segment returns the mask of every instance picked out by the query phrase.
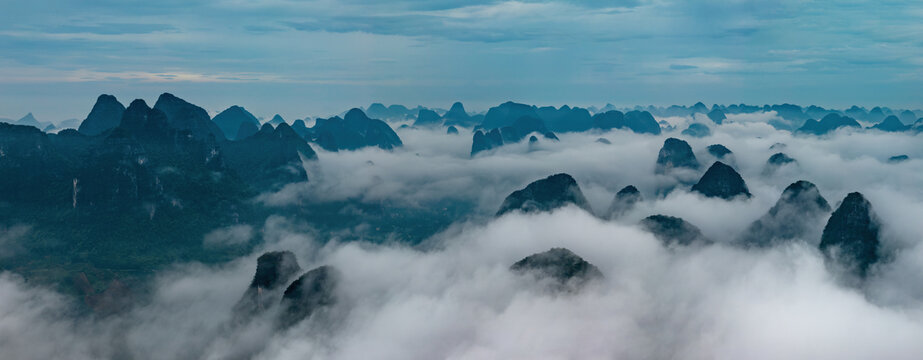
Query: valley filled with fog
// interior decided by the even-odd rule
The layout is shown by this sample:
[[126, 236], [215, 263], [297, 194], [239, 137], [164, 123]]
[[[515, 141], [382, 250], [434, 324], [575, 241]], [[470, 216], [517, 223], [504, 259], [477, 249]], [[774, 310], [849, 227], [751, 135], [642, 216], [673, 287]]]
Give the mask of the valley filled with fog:
[[[541, 108], [503, 104], [484, 113], [449, 124], [451, 110], [390, 115], [371, 108], [333, 117], [254, 125], [224, 139], [219, 117], [194, 118], [194, 106], [165, 93], [153, 108], [134, 102], [127, 109], [100, 97], [118, 116], [99, 110], [101, 129], [42, 131], [15, 124], [0, 128], [0, 166], [48, 186], [47, 198], [3, 192], [0, 222], [0, 350], [3, 358], [282, 359], [584, 358], [671, 359], [917, 359], [923, 352], [923, 199], [922, 122], [830, 110], [817, 116], [806, 111], [796, 116], [768, 107], [593, 109], [593, 124], [576, 130], [560, 126], [574, 123], [539, 112], [529, 125], [515, 112]], [[798, 208], [783, 193], [810, 197], [816, 208]], [[118, 191], [89, 180], [96, 174], [113, 174]], [[484, 147], [477, 144], [495, 128], [504, 141]], [[66, 175], [55, 177], [27, 166], [32, 160]], [[655, 121], [656, 132], [631, 122], [648, 116]], [[850, 254], [855, 239], [874, 256]], [[101, 251], [124, 261], [110, 263], [92, 255]], [[85, 232], [73, 230], [93, 220], [101, 222]], [[604, 113], [622, 120], [602, 127]], [[118, 149], [115, 162], [102, 149]], [[897, 121], [897, 129], [872, 128]], [[662, 222], [680, 217], [683, 227]], [[5, 186], [29, 187], [7, 178]], [[828, 122], [852, 120], [856, 126]]]

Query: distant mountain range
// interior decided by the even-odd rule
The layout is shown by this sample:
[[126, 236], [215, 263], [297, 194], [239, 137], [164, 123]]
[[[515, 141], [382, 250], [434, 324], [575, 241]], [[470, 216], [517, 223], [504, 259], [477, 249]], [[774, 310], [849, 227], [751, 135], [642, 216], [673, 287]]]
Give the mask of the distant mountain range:
[[[211, 119], [205, 109], [165, 92], [151, 108], [144, 100], [134, 100], [126, 107], [112, 95], [100, 95], [86, 119], [75, 129], [50, 132], [30, 114], [13, 124], [0, 123], [0, 210], [0, 218], [13, 223], [29, 223], [34, 229], [24, 247], [28, 253], [46, 254], [39, 263], [29, 256], [0, 259], [0, 269], [18, 269], [34, 278], [60, 284], [63, 278], [80, 273], [93, 284], [100, 279], [99, 269], [106, 269], [106, 279], [121, 271], [146, 271], [183, 258], [201, 261], [219, 261], [248, 250], [249, 244], [218, 250], [203, 248], [201, 238], [209, 230], [244, 222], [260, 221], [266, 210], [251, 200], [258, 194], [279, 189], [288, 184], [308, 181], [305, 163], [316, 162], [318, 155], [304, 135], [320, 134], [310, 139], [330, 151], [376, 146], [389, 149], [401, 146], [401, 140], [385, 122], [369, 119], [359, 110], [350, 113], [341, 127], [316, 126], [299, 132], [283, 121], [268, 123], [257, 129], [255, 118], [241, 107], [234, 106]], [[255, 131], [239, 130], [249, 124]], [[68, 239], [63, 244], [52, 239]], [[84, 281], [76, 290], [86, 288]]]
[[[778, 115], [768, 124], [800, 136], [824, 136], [839, 130], [919, 133], [923, 128], [919, 113], [877, 107], [868, 112], [858, 106], [842, 111], [792, 105], [703, 105], [621, 109], [608, 105], [598, 110], [567, 106], [543, 107], [506, 101], [482, 114], [469, 114], [460, 102], [445, 110], [374, 104], [365, 111], [356, 107], [331, 118], [288, 121], [277, 115], [265, 123], [241, 106], [232, 106], [211, 118], [203, 108], [166, 92], [152, 106], [138, 98], [126, 106], [112, 95], [100, 95], [83, 122], [63, 121], [58, 129], [30, 114], [18, 120], [0, 120], [0, 216], [4, 221], [35, 226], [24, 244], [25, 253], [44, 255], [1, 258], [0, 269], [12, 269], [36, 281], [60, 284], [66, 291], [82, 293], [91, 309], [116, 307], [110, 299], [124, 297], [131, 279], [178, 260], [221, 262], [248, 252], [259, 239], [217, 250], [206, 248], [201, 241], [205, 233], [218, 228], [265, 221], [273, 212], [254, 200], [260, 194], [279, 191], [292, 184], [309, 182], [313, 175], [306, 169], [320, 166], [319, 159], [333, 152], [374, 148], [378, 151], [400, 151], [405, 142], [391, 125], [431, 129], [440, 136], [457, 136], [464, 130], [472, 135], [471, 157], [479, 158], [502, 146], [528, 141], [529, 151], [568, 133], [624, 131], [643, 136], [673, 135], [701, 138], [734, 120], [736, 114], [773, 111]], [[850, 194], [834, 212], [810, 182], [792, 183], [769, 213], [752, 224], [741, 238], [747, 246], [762, 247], [808, 234], [831, 213], [820, 249], [827, 257], [862, 278], [878, 260], [877, 245], [878, 224], [870, 205], [860, 194]], [[733, 151], [720, 144], [711, 144], [698, 158], [687, 141], [669, 136], [659, 151], [652, 175], [677, 180], [652, 192], [661, 197], [680, 185], [695, 194], [718, 201], [745, 201], [753, 195], [736, 169]], [[468, 209], [469, 204], [447, 203], [428, 209], [393, 209], [384, 204], [372, 205], [346, 202], [337, 204], [301, 204], [286, 209], [292, 213], [309, 214], [315, 226], [337, 228], [375, 223], [374, 228], [433, 234]], [[576, 180], [568, 174], [557, 174], [525, 186], [506, 197], [496, 215], [518, 212], [544, 212], [571, 205], [593, 213]], [[669, 247], [711, 243], [695, 226], [682, 219], [654, 213], [641, 224]], [[628, 185], [617, 194], [602, 218], [618, 219], [644, 201], [638, 188]], [[765, 163], [764, 177], [799, 163], [774, 146], [775, 153]], [[549, 254], [524, 259], [527, 268], [550, 259], [566, 263], [583, 264], [576, 255], [556, 249]], [[336, 272], [321, 269], [301, 282], [325, 284], [336, 279]], [[657, 119], [674, 116], [693, 117], [692, 125], [681, 131]], [[298, 295], [298, 285], [277, 295], [294, 302]], [[887, 161], [895, 164], [910, 159], [898, 154]], [[430, 217], [431, 221], [418, 221], [407, 213]], [[101, 283], [109, 284], [107, 290], [96, 292]], [[600, 137], [599, 146], [613, 143]]]
[[[55, 125], [49, 122], [38, 121], [31, 112], [21, 118], [17, 120], [8, 119], [4, 118], [0, 118], [0, 123], [13, 124], [17, 125], [30, 126], [46, 131], [52, 131], [56, 129]], [[61, 124], [64, 125], [72, 125], [74, 120], [67, 120]]]
[[[659, 132], [658, 127], [640, 125], [647, 113], [654, 117], [673, 117], [700, 116], [718, 126], [731, 115], [765, 112], [775, 112], [779, 118], [769, 123], [778, 129], [823, 135], [831, 122], [819, 127], [809, 120], [813, 119], [820, 123], [830, 114], [872, 125], [886, 121], [885, 126], [869, 126], [884, 131], [903, 131], [922, 124], [923, 110], [895, 109], [884, 107], [875, 107], [868, 111], [865, 107], [853, 106], [845, 110], [824, 108], [814, 105], [805, 107], [791, 104], [757, 105], [738, 104], [724, 105], [715, 104], [710, 107], [701, 102], [688, 106], [684, 105], [619, 107], [609, 104], [601, 108], [592, 107], [584, 108], [565, 105], [558, 107], [529, 105], [509, 102], [490, 108], [487, 112], [479, 114], [469, 114], [462, 103], [456, 102], [447, 110], [418, 106], [411, 108], [397, 104], [386, 106], [380, 103], [373, 103], [363, 112], [370, 118], [389, 122], [412, 121], [412, 125], [419, 127], [442, 126], [480, 127], [486, 130], [508, 126], [519, 117], [528, 116], [542, 119], [550, 132], [578, 132], [596, 128], [600, 129], [627, 128], [637, 132]], [[261, 120], [242, 107], [234, 105], [215, 116], [214, 121], [227, 139], [236, 139], [243, 121], [253, 123], [259, 128]], [[33, 126], [47, 131], [88, 126], [84, 133], [91, 134], [99, 115], [91, 113], [86, 119], [94, 119], [88, 124], [82, 124], [76, 119], [66, 120], [54, 125], [50, 122], [39, 121], [30, 113], [18, 120], [0, 118], [0, 122]], [[105, 106], [114, 104], [112, 95], [100, 95], [107, 98], [97, 102], [102, 108], [96, 112], [113, 111], [118, 112], [117, 108], [106, 110]], [[276, 126], [282, 123], [292, 124], [277, 114], [266, 122]], [[700, 126], [690, 130], [691, 135], [707, 130]]]
[[806, 107], [790, 104], [764, 105], [760, 106], [741, 104], [707, 106], [700, 102], [690, 106], [674, 105], [666, 107], [646, 107], [618, 108], [610, 104], [600, 109], [563, 106], [557, 108], [549, 106], [542, 107], [512, 102], [507, 102], [491, 108], [482, 115], [469, 115], [461, 103], [455, 102], [449, 110], [443, 112], [418, 106], [412, 109], [399, 105], [386, 106], [377, 102], [368, 107], [368, 115], [392, 122], [412, 121], [412, 127], [430, 128], [438, 126], [458, 128], [457, 127], [473, 128], [471, 156], [528, 138], [534, 133], [536, 139], [544, 138], [554, 139], [558, 133], [621, 129], [643, 134], [659, 134], [663, 131], [672, 131], [672, 126], [654, 118], [675, 117], [694, 117], [696, 121], [683, 130], [681, 134], [692, 137], [706, 137], [712, 132], [710, 126], [719, 126], [728, 120], [728, 116], [762, 112], [774, 112], [777, 117], [769, 121], [770, 126], [800, 134], [822, 136], [841, 128], [863, 128], [862, 122], [868, 124], [867, 128], [886, 132], [923, 131], [923, 110], [894, 110], [882, 107], [876, 107], [869, 111], [856, 105], [846, 110], [827, 109], [813, 105]]

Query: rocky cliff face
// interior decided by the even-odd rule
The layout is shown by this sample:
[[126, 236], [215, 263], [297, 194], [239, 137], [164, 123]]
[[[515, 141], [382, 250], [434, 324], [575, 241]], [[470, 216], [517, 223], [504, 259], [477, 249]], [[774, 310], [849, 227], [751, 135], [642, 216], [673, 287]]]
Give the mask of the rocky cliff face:
[[338, 270], [330, 266], [322, 266], [311, 270], [302, 275], [288, 286], [284, 291], [280, 305], [281, 309], [278, 323], [283, 329], [292, 326], [308, 318], [317, 312], [334, 305], [338, 303], [337, 288], [342, 276]]
[[257, 260], [257, 267], [253, 279], [245, 292], [233, 309], [235, 318], [243, 320], [262, 312], [274, 306], [279, 302], [283, 290], [290, 284], [292, 280], [301, 270], [293, 253], [289, 251], [275, 251], [262, 254]]
[[311, 130], [315, 137], [313, 140], [324, 149], [329, 151], [348, 150], [354, 150], [372, 146], [387, 150], [390, 150], [403, 145], [402, 141], [389, 125], [383, 121], [367, 117], [365, 113], [358, 109], [351, 109], [342, 119], [338, 117], [326, 119], [318, 119], [315, 125]]
[[742, 196], [747, 198], [751, 197], [746, 184], [741, 176], [731, 167], [717, 160], [706, 172], [699, 181], [699, 182], [692, 187], [692, 191], [701, 193], [707, 197], [716, 197], [728, 200], [738, 196]]
[[308, 181], [308, 177], [301, 160], [316, 160], [317, 156], [312, 147], [287, 124], [283, 123], [279, 125], [274, 129], [268, 124], [258, 133], [241, 140], [229, 142], [224, 145], [224, 149], [228, 166], [235, 171], [239, 177], [256, 188], [262, 190], [273, 190], [289, 183]]
[[854, 192], [847, 195], [830, 217], [823, 231], [819, 248], [829, 260], [860, 278], [866, 278], [872, 266], [880, 261], [879, 222], [870, 204], [861, 193]]
[[739, 241], [745, 246], [752, 247], [767, 247], [795, 239], [810, 237], [815, 228], [820, 229], [819, 224], [831, 213], [831, 207], [813, 183], [801, 180], [790, 185], [784, 190], [776, 204], [763, 216], [751, 224], [745, 231]]
[[657, 214], [650, 216], [642, 220], [640, 224], [642, 228], [652, 233], [666, 247], [677, 246], [706, 245], [712, 243], [711, 239], [706, 238], [697, 227], [687, 222], [681, 218]]
[[474, 133], [472, 141], [471, 155], [472, 157], [478, 153], [497, 148], [503, 145], [503, 139], [499, 129], [494, 129], [485, 133], [484, 131], [478, 130]]
[[112, 129], [116, 127], [120, 124], [122, 116], [126, 108], [112, 95], [102, 94], [98, 98], [87, 118], [80, 124], [78, 131], [82, 134], [90, 136], [95, 136]]
[[700, 166], [691, 148], [687, 142], [672, 137], [665, 140], [664, 144], [659, 152], [656, 164], [656, 173], [661, 174], [669, 173], [673, 168], [686, 168], [695, 170]]
[[496, 215], [500, 216], [511, 211], [521, 211], [527, 213], [533, 212], [550, 211], [557, 208], [573, 204], [586, 210], [592, 212], [588, 202], [582, 193], [577, 183], [570, 175], [561, 173], [531, 183], [523, 189], [515, 191], [506, 198], [498, 211]]

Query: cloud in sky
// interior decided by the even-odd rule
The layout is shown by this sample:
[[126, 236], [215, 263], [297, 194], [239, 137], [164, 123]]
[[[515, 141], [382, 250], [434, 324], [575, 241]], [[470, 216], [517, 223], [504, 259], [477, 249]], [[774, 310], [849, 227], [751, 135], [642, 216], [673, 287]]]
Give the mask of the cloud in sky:
[[[305, 114], [331, 113], [375, 101], [443, 106], [459, 99], [480, 109], [510, 99], [534, 103], [637, 104], [776, 102], [816, 103], [829, 106], [876, 105], [920, 107], [913, 95], [922, 90], [919, 62], [923, 57], [921, 5], [913, 1], [701, 1], [647, 0], [611, 2], [593, 1], [381, 1], [372, 3], [342, 0], [245, 2], [228, 0], [158, 2], [156, 6], [144, 1], [20, 2], [6, 7], [0, 18], [0, 69], [20, 76], [0, 76], [0, 115], [10, 117], [30, 111], [49, 118], [82, 117], [91, 104], [76, 105], [101, 93], [122, 91], [144, 95], [160, 91], [205, 94], [201, 104], [215, 110], [238, 102], [259, 112], [301, 117]], [[157, 78], [136, 77], [129, 74], [185, 74], [160, 85]], [[237, 84], [222, 84], [223, 77], [209, 74], [261, 74], [241, 77]], [[721, 68], [703, 66], [688, 59], [704, 59], [738, 66]], [[75, 77], [81, 82], [51, 91], [46, 90]], [[86, 73], [111, 73], [109, 78], [79, 77]], [[61, 11], [42, 11], [49, 6]], [[665, 90], [666, 81], [676, 82]]]

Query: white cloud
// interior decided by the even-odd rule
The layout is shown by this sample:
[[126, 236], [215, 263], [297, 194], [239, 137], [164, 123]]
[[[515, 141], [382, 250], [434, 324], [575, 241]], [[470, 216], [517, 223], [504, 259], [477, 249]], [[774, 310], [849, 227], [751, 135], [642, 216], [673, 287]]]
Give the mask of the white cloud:
[[[407, 247], [351, 243], [331, 243], [321, 248], [292, 246], [305, 270], [326, 263], [342, 270], [339, 305], [347, 308], [328, 323], [315, 318], [287, 332], [277, 333], [260, 321], [243, 328], [227, 327], [231, 309], [254, 272], [255, 254], [220, 267], [179, 266], [158, 276], [152, 301], [123, 316], [92, 321], [67, 319], [61, 311], [67, 303], [58, 295], [32, 287], [9, 275], [0, 276], [0, 314], [0, 344], [17, 358], [42, 358], [64, 350], [73, 358], [109, 357], [117, 351], [143, 358], [254, 356], [269, 359], [305, 358], [350, 359], [374, 354], [383, 359], [554, 357], [605, 358], [777, 358], [864, 358], [881, 356], [892, 359], [911, 359], [922, 350], [923, 316], [919, 302], [903, 301], [881, 307], [854, 289], [841, 287], [827, 270], [818, 251], [799, 243], [765, 251], [750, 252], [722, 245], [695, 250], [667, 251], [653, 237], [632, 226], [602, 221], [572, 206], [549, 214], [527, 215], [512, 214], [487, 223], [463, 223], [431, 240], [438, 246], [426, 252]], [[540, 285], [507, 271], [510, 264], [527, 255], [560, 246], [567, 247], [599, 267], [606, 278], [574, 294], [547, 294]], [[872, 279], [876, 291], [893, 292], [905, 284], [886, 277]], [[264, 230], [285, 237], [292, 229], [267, 224]], [[56, 335], [51, 346], [33, 346], [50, 334]]]
[[203, 240], [203, 244], [208, 247], [232, 246], [245, 244], [253, 238], [254, 232], [252, 226], [244, 224], [224, 228], [216, 229], [206, 234]]
[[[7, 274], [0, 275], [0, 347], [13, 358], [46, 358], [65, 353], [72, 358], [103, 358], [126, 354], [140, 358], [225, 358], [230, 357], [347, 359], [374, 356], [384, 359], [475, 358], [651, 358], [732, 359], [747, 358], [838, 359], [867, 358], [914, 359], [923, 349], [923, 247], [918, 236], [923, 227], [915, 218], [923, 211], [923, 152], [912, 135], [874, 132], [840, 132], [824, 138], [792, 136], [752, 119], [740, 119], [714, 128], [711, 137], [687, 139], [701, 160], [706, 145], [722, 143], [735, 152], [737, 166], [755, 197], [731, 202], [700, 197], [682, 186], [664, 198], [655, 197], [652, 184], [665, 180], [652, 174], [658, 149], [666, 136], [643, 136], [620, 131], [597, 134], [559, 134], [561, 142], [541, 141], [542, 150], [531, 152], [526, 144], [508, 145], [489, 155], [469, 159], [470, 132], [454, 137], [435, 130], [400, 129], [406, 148], [390, 152], [375, 149], [321, 154], [308, 186], [271, 195], [277, 201], [334, 201], [346, 199], [422, 206], [443, 199], [477, 202], [476, 214], [447, 228], [418, 247], [337, 241], [338, 233], [322, 233], [297, 220], [274, 215], [264, 223], [217, 230], [209, 236], [224, 239], [259, 230], [266, 242], [252, 254], [222, 265], [180, 264], [155, 276], [150, 297], [127, 314], [104, 318], [70, 316], [71, 300]], [[834, 207], [849, 191], [863, 191], [882, 221], [882, 245], [889, 257], [859, 289], [840, 285], [837, 274], [827, 268], [813, 238], [765, 250], [745, 250], [733, 244], [742, 229], [766, 212], [787, 184], [800, 179], [811, 180]], [[294, 250], [303, 269], [330, 264], [342, 271], [339, 311], [307, 321], [286, 332], [273, 331], [268, 315], [242, 327], [230, 325], [231, 310], [253, 275], [256, 257], [265, 250]], [[628, 184], [638, 185], [647, 200], [619, 221], [604, 221], [572, 206], [547, 214], [491, 216], [507, 193], [557, 171], [573, 174], [596, 210], [605, 210], [615, 191]], [[597, 266], [606, 278], [574, 294], [547, 294], [542, 286], [508, 271], [510, 264], [531, 254], [563, 245]], [[719, 244], [698, 249], [664, 249], [655, 238], [635, 225], [638, 219], [654, 213], [682, 216]], [[764, 178], [762, 169], [774, 143], [787, 143], [784, 151], [800, 163], [790, 171]], [[906, 152], [912, 160], [888, 165], [887, 156]], [[594, 142], [597, 137], [609, 138], [611, 146]]]

